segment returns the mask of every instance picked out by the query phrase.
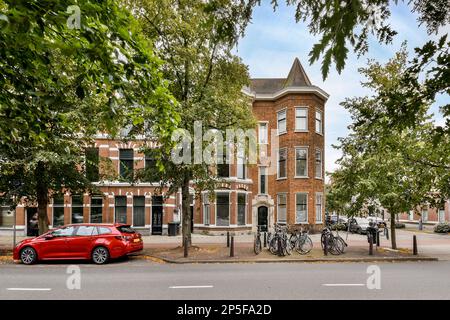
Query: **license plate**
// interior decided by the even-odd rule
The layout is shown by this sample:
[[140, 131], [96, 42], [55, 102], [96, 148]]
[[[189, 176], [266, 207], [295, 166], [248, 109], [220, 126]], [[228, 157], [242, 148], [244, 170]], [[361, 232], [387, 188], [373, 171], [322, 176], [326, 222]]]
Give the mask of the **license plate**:
[[136, 243], [142, 241], [139, 239], [134, 239], [135, 244]]

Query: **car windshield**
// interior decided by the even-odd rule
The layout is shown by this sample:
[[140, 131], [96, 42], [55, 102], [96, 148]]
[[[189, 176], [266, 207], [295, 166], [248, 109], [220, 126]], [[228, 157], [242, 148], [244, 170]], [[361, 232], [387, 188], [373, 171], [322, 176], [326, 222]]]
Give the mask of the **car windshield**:
[[368, 224], [369, 222], [370, 221], [365, 218], [355, 218], [356, 222], [359, 224]]

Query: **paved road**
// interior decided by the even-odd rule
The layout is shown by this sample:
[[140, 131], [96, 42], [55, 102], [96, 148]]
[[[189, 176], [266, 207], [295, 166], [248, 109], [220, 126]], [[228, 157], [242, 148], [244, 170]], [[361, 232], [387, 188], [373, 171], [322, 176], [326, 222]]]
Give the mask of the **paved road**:
[[378, 263], [381, 273], [381, 289], [368, 289], [366, 283], [369, 275], [365, 272], [370, 264], [351, 263], [299, 264], [203, 264], [181, 265], [160, 264], [143, 260], [131, 260], [118, 262], [103, 266], [87, 264], [79, 264], [81, 272], [81, 289], [69, 290], [66, 284], [69, 276], [66, 272], [68, 264], [47, 263], [32, 266], [16, 265], [0, 265], [0, 300], [11, 299], [450, 299], [450, 261], [395, 263]]

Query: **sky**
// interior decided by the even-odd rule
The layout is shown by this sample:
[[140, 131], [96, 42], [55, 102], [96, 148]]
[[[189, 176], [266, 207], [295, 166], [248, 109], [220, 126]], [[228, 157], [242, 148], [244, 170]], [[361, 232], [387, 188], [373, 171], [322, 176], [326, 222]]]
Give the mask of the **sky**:
[[[428, 35], [424, 26], [419, 27], [415, 15], [405, 3], [391, 6], [391, 13], [390, 22], [394, 30], [398, 32], [391, 45], [384, 45], [377, 42], [376, 38], [372, 36], [369, 40], [369, 50], [367, 54], [359, 58], [350, 50], [345, 68], [340, 75], [331, 65], [329, 77], [323, 82], [321, 71], [321, 59], [310, 66], [307, 57], [313, 45], [321, 38], [310, 34], [306, 24], [294, 22], [295, 7], [286, 7], [283, 0], [274, 12], [269, 0], [263, 1], [261, 6], [255, 8], [252, 22], [248, 27], [245, 35], [240, 41], [236, 49], [236, 53], [249, 68], [250, 76], [254, 78], [282, 78], [287, 76], [295, 57], [299, 58], [313, 85], [317, 85], [331, 95], [325, 106], [325, 170], [332, 173], [338, 166], [334, 163], [340, 156], [340, 151], [333, 148], [332, 144], [337, 144], [337, 138], [346, 136], [348, 132], [347, 126], [351, 123], [350, 115], [339, 103], [349, 97], [370, 95], [369, 91], [360, 85], [364, 78], [358, 74], [358, 68], [365, 66], [368, 59], [374, 59], [382, 63], [387, 62], [400, 48], [402, 44], [406, 39], [411, 58], [413, 55], [413, 48], [422, 46], [426, 41], [439, 37], [443, 33], [449, 33], [449, 26], [442, 28], [437, 35]], [[431, 108], [436, 124], [443, 124], [444, 120], [437, 107]], [[449, 103], [449, 96], [440, 98], [437, 102], [442, 105], [444, 98]]]

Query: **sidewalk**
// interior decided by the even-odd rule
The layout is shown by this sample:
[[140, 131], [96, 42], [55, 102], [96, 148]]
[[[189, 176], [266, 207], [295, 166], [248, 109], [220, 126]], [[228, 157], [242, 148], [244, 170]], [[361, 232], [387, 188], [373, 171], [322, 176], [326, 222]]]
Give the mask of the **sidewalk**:
[[[367, 237], [363, 235], [351, 234], [340, 232], [341, 236], [345, 239], [348, 245], [344, 254], [337, 256], [323, 254], [320, 243], [320, 234], [310, 235], [313, 241], [313, 250], [307, 255], [301, 255], [295, 252], [290, 256], [281, 257], [271, 254], [265, 247], [259, 255], [255, 255], [253, 251], [253, 235], [243, 235], [235, 236], [235, 257], [230, 257], [229, 249], [226, 245], [226, 236], [217, 236], [198, 234], [192, 234], [192, 240], [193, 246], [190, 250], [188, 259], [183, 258], [182, 237], [178, 236], [173, 237], [165, 236], [144, 236], [144, 250], [141, 257], [158, 261], [172, 262], [176, 263], [209, 262], [310, 262], [337, 261], [341, 262], [356, 261], [372, 261], [376, 260], [391, 261], [402, 261], [407, 258], [412, 260], [434, 258], [441, 260], [450, 260], [450, 235], [411, 232], [407, 230], [397, 230], [397, 245], [400, 251], [390, 251], [391, 243], [384, 236], [380, 237], [381, 245], [377, 250], [374, 245], [374, 255], [369, 257]], [[12, 237], [0, 237], [0, 261], [11, 260]], [[412, 238], [415, 233], [417, 237], [419, 256], [412, 256]], [[17, 242], [25, 238], [18, 237]]]

